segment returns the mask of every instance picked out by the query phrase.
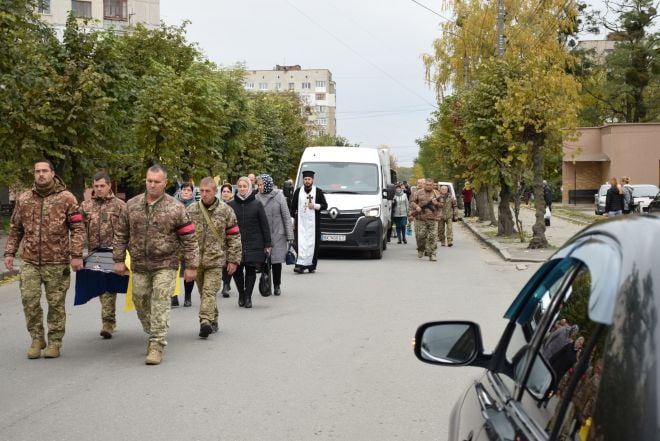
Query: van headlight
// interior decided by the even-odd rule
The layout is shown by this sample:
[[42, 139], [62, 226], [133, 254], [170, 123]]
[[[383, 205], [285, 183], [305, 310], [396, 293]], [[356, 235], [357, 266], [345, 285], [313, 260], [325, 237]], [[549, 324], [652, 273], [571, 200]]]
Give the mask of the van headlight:
[[380, 215], [380, 205], [375, 205], [377, 206], [372, 206], [366, 207], [362, 209], [362, 213], [367, 217], [379, 217]]

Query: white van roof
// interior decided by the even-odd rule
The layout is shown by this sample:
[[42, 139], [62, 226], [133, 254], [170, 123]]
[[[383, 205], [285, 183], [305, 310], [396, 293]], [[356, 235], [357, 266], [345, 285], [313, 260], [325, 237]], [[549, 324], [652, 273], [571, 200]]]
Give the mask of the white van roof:
[[315, 146], [313, 147], [307, 147], [304, 151], [301, 159], [301, 163], [308, 162], [323, 162], [327, 161], [334, 162], [380, 163], [379, 150], [375, 148], [361, 147], [335, 147]]

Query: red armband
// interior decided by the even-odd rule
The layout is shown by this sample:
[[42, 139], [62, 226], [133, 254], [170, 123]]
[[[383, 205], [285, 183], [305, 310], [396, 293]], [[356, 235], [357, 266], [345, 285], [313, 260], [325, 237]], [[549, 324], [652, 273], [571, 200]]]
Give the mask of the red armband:
[[236, 225], [232, 227], [226, 229], [226, 234], [229, 235], [234, 235], [239, 233], [240, 231], [238, 225]]
[[191, 234], [195, 232], [195, 227], [194, 223], [190, 222], [188, 222], [181, 225], [175, 226], [177, 234], [181, 236]]

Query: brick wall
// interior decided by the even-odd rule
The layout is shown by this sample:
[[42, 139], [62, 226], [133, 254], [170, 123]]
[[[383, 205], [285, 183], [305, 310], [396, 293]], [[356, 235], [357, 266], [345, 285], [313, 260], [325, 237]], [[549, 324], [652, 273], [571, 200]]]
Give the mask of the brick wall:
[[605, 162], [576, 162], [576, 164], [567, 161], [563, 163], [562, 202], [569, 203], [569, 190], [577, 189], [580, 190], [596, 190], [604, 183], [606, 179], [603, 174]]

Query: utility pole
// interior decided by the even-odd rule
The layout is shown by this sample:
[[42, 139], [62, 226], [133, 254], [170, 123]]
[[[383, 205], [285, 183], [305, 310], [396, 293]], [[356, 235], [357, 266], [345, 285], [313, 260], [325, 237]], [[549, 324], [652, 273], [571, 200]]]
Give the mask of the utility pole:
[[504, 55], [505, 47], [504, 24], [505, 13], [504, 6], [504, 0], [498, 0], [497, 21], [497, 28], [498, 36], [497, 40], [498, 44], [498, 55], [501, 59]]

